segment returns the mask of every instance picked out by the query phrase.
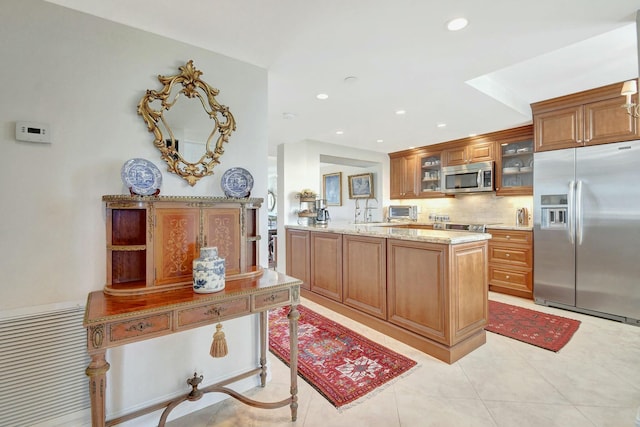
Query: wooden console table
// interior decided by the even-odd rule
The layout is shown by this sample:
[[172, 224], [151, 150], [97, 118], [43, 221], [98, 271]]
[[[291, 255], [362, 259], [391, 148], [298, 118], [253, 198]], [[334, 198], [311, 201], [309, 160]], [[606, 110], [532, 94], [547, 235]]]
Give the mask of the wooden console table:
[[[89, 294], [83, 324], [87, 329], [87, 348], [92, 360], [86, 370], [91, 399], [92, 427], [100, 427], [113, 425], [166, 407], [159, 423], [160, 427], [164, 426], [167, 416], [172, 409], [185, 400], [197, 401], [205, 392], [223, 392], [250, 406], [269, 409], [290, 405], [292, 421], [297, 419], [297, 361], [298, 351], [297, 334], [299, 314], [297, 308], [299, 302], [301, 281], [272, 270], [265, 270], [262, 277], [228, 281], [223, 291], [210, 294], [199, 294], [188, 288], [150, 294], [129, 296], [112, 296], [98, 290]], [[259, 312], [260, 320], [260, 366], [245, 373], [198, 390], [196, 381], [191, 393], [167, 402], [163, 402], [105, 423], [106, 373], [110, 366], [106, 359], [106, 349], [207, 325]], [[262, 386], [266, 386], [267, 317], [268, 309], [290, 305], [289, 321], [291, 353], [290, 362], [291, 384], [291, 395], [285, 399], [277, 402], [260, 402], [247, 398], [225, 386], [241, 379], [256, 375], [260, 376]]]

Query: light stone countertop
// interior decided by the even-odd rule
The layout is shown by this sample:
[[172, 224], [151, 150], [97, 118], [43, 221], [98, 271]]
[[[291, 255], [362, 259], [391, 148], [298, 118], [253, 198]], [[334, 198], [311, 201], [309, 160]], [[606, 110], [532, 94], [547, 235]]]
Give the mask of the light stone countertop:
[[526, 226], [520, 226], [513, 224], [493, 224], [491, 225], [487, 225], [487, 229], [497, 229], [508, 230], [512, 230], [519, 231], [517, 230], [528, 231], [532, 231], [534, 227], [530, 225]]
[[462, 231], [428, 230], [401, 228], [394, 227], [400, 223], [373, 223], [365, 224], [331, 223], [327, 225], [285, 225], [285, 229], [305, 230], [317, 232], [328, 232], [342, 234], [366, 236], [371, 237], [388, 238], [440, 244], [448, 244], [452, 245], [487, 240], [491, 239], [491, 235], [487, 233], [477, 233]]

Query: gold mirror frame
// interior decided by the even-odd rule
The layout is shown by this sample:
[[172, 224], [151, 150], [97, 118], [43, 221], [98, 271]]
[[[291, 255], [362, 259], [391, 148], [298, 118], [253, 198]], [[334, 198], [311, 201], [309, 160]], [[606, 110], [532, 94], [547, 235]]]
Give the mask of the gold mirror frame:
[[[235, 120], [228, 107], [218, 103], [214, 97], [219, 94], [219, 90], [212, 87], [200, 79], [202, 72], [194, 67], [193, 60], [189, 60], [185, 65], [179, 67], [180, 74], [169, 76], [158, 75], [158, 79], [164, 86], [161, 91], [148, 90], [139, 103], [137, 111], [143, 118], [149, 131], [154, 133], [154, 145], [160, 150], [162, 159], [168, 164], [168, 170], [182, 177], [192, 186], [201, 178], [213, 174], [213, 166], [220, 163], [219, 158], [224, 152], [223, 144], [228, 141], [230, 135], [236, 128]], [[173, 107], [182, 94], [189, 99], [199, 99], [209, 119], [214, 120], [214, 125], [205, 145], [205, 152], [197, 162], [188, 162], [178, 150], [177, 141], [163, 113]], [[212, 151], [211, 143], [216, 131], [219, 135]], [[170, 135], [163, 135], [160, 125], [160, 122]], [[161, 104], [158, 109], [153, 108], [152, 103], [157, 101]], [[183, 86], [172, 96], [173, 90], [178, 85]], [[225, 120], [220, 121], [219, 115]]]

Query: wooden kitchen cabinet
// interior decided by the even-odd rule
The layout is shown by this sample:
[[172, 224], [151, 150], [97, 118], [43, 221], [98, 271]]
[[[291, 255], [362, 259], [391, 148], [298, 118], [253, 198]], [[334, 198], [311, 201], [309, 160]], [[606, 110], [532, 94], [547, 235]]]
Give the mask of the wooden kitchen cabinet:
[[496, 195], [500, 196], [533, 195], [533, 172], [535, 166], [533, 160], [534, 145], [533, 138], [533, 129], [532, 125], [527, 125], [519, 128], [515, 128], [504, 132], [497, 140], [497, 154], [495, 166], [495, 183]]
[[263, 199], [235, 199], [210, 197], [136, 196], [117, 195], [102, 197], [106, 205], [107, 280], [104, 290], [106, 294], [129, 295], [157, 292], [192, 285], [192, 261], [199, 256], [199, 248], [205, 246], [216, 246], [221, 257], [225, 258], [227, 280], [233, 280], [261, 275], [262, 270], [258, 263], [258, 244], [259, 240], [257, 215]]
[[399, 199], [416, 198], [418, 195], [417, 174], [418, 176], [418, 156], [415, 154], [404, 154], [390, 157], [390, 199]]
[[447, 149], [442, 152], [442, 155], [444, 166], [462, 165], [471, 163], [489, 161], [493, 161], [495, 158], [494, 151], [495, 143], [492, 141], [483, 141], [481, 142], [472, 142], [468, 144]]
[[[532, 104], [535, 146], [535, 152], [625, 141], [638, 139], [640, 136], [638, 119], [632, 118], [622, 106], [626, 101], [625, 96], [620, 95], [623, 82], [610, 85]], [[633, 102], [638, 102], [637, 95], [633, 95]]]
[[387, 312], [386, 271], [386, 239], [362, 236], [343, 235], [343, 303], [361, 311], [382, 319], [386, 319]]
[[422, 198], [445, 197], [445, 194], [441, 190], [441, 168], [442, 164], [441, 157], [441, 152], [434, 151], [418, 153], [418, 168], [419, 196]]
[[388, 239], [387, 247], [388, 271], [388, 320], [392, 323], [446, 345], [451, 346], [462, 341], [485, 325], [488, 313], [486, 303], [487, 281], [486, 242], [476, 242], [451, 246], [429, 243]]
[[311, 258], [310, 253], [310, 231], [287, 229], [286, 232], [286, 274], [299, 279], [303, 282], [301, 287], [308, 290], [310, 289], [310, 262]]
[[343, 264], [342, 255], [342, 234], [325, 232], [310, 232], [310, 257], [311, 261], [310, 270], [310, 290], [316, 293], [332, 299], [336, 301], [342, 302], [343, 295], [342, 282], [342, 268]]
[[[311, 289], [301, 289], [302, 296], [397, 339], [447, 363], [453, 363], [485, 343], [486, 335], [484, 329], [488, 316], [487, 254], [488, 248], [486, 240], [465, 243], [447, 244], [339, 232], [306, 230], [299, 226], [287, 226], [287, 257], [293, 252], [304, 252], [305, 245], [292, 246], [297, 241], [291, 237], [304, 232], [299, 242], [310, 240], [310, 257], [307, 264], [299, 257], [301, 263], [310, 265]], [[287, 258], [287, 273], [292, 268]]]
[[493, 236], [489, 241], [489, 290], [526, 298], [533, 299], [533, 238], [532, 231], [522, 230], [489, 229], [486, 231]]

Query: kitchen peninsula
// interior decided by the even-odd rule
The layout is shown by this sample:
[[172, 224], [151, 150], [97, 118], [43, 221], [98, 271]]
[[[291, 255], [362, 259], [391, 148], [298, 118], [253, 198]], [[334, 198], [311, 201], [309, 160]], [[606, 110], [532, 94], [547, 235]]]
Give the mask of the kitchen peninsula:
[[392, 223], [375, 224], [331, 224], [327, 226], [286, 225], [286, 273], [303, 281], [301, 295], [403, 342], [447, 363], [453, 363], [486, 342], [484, 327], [488, 316], [487, 300], [488, 290], [487, 244], [490, 234], [453, 231], [401, 228]]

